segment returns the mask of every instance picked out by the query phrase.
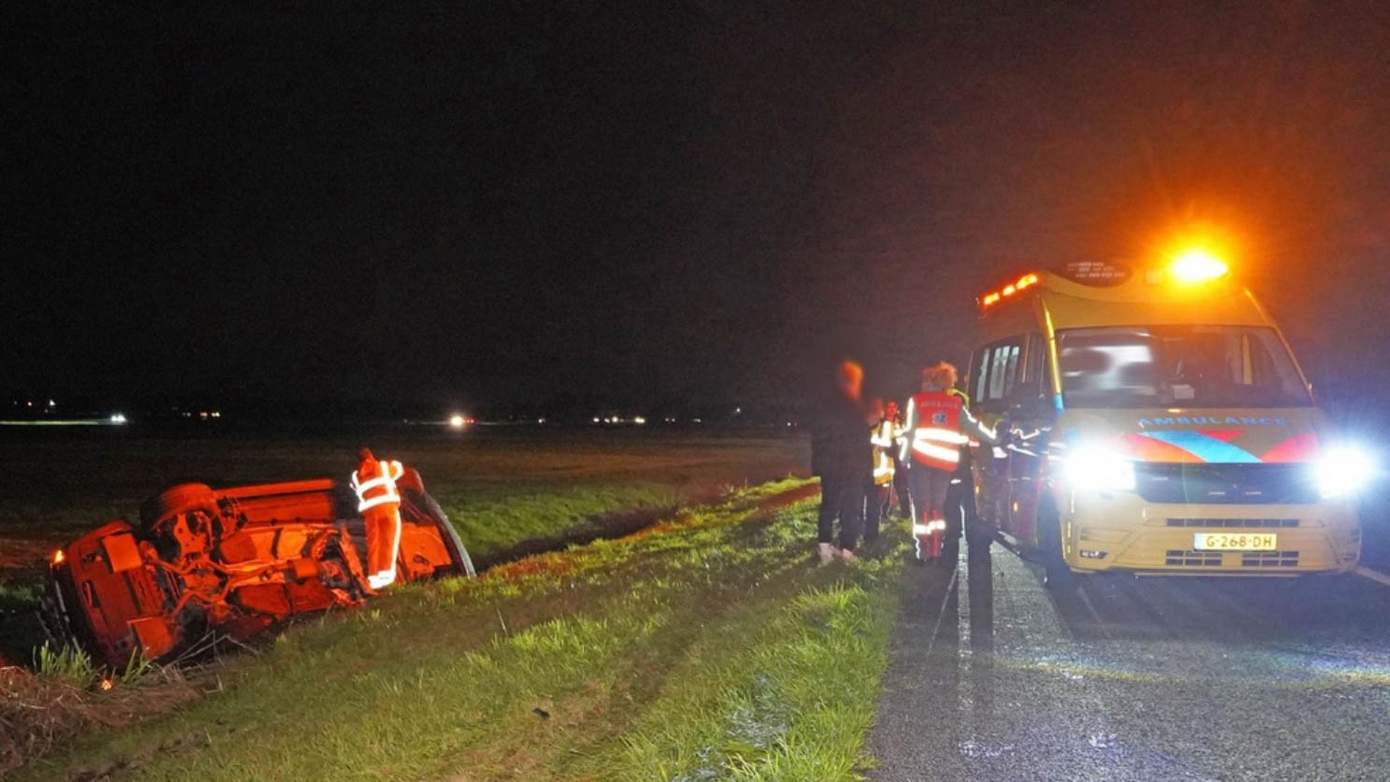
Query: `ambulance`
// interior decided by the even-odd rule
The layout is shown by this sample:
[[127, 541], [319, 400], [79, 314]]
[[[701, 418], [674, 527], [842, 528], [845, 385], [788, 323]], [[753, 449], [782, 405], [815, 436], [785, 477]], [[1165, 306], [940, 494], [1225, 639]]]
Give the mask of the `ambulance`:
[[976, 503], [966, 522], [973, 542], [1001, 537], [1045, 565], [1048, 585], [1069, 584], [1074, 575], [1111, 571], [1151, 574], [1270, 576], [1348, 572], [1359, 563], [1362, 532], [1356, 508], [1357, 492], [1374, 470], [1364, 451], [1336, 439], [1283, 335], [1256, 298], [1233, 278], [1224, 260], [1194, 250], [1156, 266], [1085, 260], [1023, 275], [979, 298], [979, 334], [964, 384], [980, 416], [1011, 435], [999, 446], [975, 445], [971, 457]]

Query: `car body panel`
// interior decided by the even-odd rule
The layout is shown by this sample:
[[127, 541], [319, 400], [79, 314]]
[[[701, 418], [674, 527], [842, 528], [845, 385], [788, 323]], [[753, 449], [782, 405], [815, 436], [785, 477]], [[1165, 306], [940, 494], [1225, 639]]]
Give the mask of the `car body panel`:
[[[245, 640], [279, 621], [336, 606], [356, 606], [371, 596], [362, 567], [366, 528], [357, 509], [357, 498], [347, 484], [325, 479], [216, 489], [196, 483], [176, 486], [145, 502], [139, 527], [119, 519], [89, 532], [56, 552], [50, 570], [49, 627], [79, 642], [112, 667], [125, 664], [137, 653], [150, 660], [173, 657], [211, 634]], [[456, 532], [425, 490], [418, 473], [408, 469], [401, 480], [401, 536], [397, 562], [398, 581], [413, 581], [448, 575], [472, 575], [472, 565]]]

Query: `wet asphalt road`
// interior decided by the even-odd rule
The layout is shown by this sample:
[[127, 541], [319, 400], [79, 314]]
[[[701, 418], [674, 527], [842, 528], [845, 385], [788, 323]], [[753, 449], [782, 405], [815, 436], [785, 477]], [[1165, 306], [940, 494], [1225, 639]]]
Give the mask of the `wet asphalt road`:
[[1092, 578], [1070, 594], [1054, 595], [1042, 587], [1040, 571], [997, 543], [987, 552], [963, 552], [956, 567], [915, 567], [909, 577], [910, 594], [897, 633], [871, 749], [881, 765], [870, 777], [881, 782], [908, 780], [1390, 780], [1390, 588], [1359, 576], [1281, 580]]

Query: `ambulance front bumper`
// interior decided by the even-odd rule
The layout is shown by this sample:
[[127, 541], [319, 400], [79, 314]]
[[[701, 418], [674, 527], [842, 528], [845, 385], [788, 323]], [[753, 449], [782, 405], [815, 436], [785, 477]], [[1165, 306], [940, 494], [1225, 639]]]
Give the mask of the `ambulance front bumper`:
[[1073, 497], [1062, 517], [1065, 561], [1080, 573], [1114, 570], [1172, 574], [1274, 576], [1298, 574], [1348, 572], [1357, 566], [1361, 549], [1361, 529], [1355, 509], [1346, 501], [1291, 505], [1177, 504], [1152, 504], [1133, 494], [1118, 493], [1110, 495], [1081, 495]]

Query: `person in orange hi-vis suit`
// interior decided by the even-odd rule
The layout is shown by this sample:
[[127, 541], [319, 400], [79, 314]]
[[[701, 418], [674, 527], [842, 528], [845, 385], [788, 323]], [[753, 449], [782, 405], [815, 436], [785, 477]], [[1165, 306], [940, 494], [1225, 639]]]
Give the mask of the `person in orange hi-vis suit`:
[[906, 460], [914, 509], [913, 530], [918, 561], [937, 561], [940, 557], [947, 526], [945, 505], [952, 478], [961, 463], [961, 449], [973, 438], [995, 446], [1000, 442], [996, 432], [976, 419], [965, 406], [960, 396], [953, 391], [957, 378], [956, 368], [947, 362], [939, 362], [922, 370], [921, 392], [909, 398], [906, 427], [910, 442], [910, 459]]
[[403, 474], [402, 463], [392, 460], [378, 461], [369, 449], [360, 450], [361, 461], [358, 469], [351, 476], [351, 484], [359, 500], [358, 509], [365, 521], [367, 545], [367, 585], [373, 590], [380, 590], [395, 582], [401, 535], [400, 496], [395, 483]]

